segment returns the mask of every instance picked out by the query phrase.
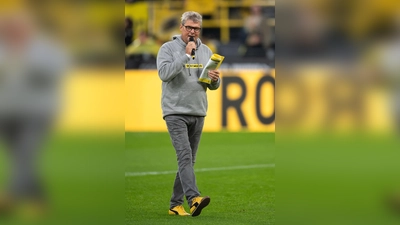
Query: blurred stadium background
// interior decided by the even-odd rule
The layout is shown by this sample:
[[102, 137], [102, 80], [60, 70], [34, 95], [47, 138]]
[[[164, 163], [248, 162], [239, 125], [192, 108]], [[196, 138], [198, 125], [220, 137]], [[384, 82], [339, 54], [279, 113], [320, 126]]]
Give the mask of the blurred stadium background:
[[278, 46], [276, 53], [277, 86], [276, 93], [276, 143], [277, 153], [276, 188], [277, 192], [276, 221], [280, 224], [395, 224], [399, 222], [399, 195], [400, 185], [398, 177], [400, 170], [397, 160], [400, 156], [399, 147], [399, 99], [398, 90], [400, 70], [399, 63], [399, 2], [391, 0], [377, 1], [342, 1], [286, 0], [277, 2], [276, 11], [276, 20], [280, 22], [275, 34]]
[[197, 1], [193, 0], [177, 1], [172, 0], [168, 1], [126, 1], [125, 8], [125, 13], [126, 19], [131, 21], [131, 28], [133, 43], [127, 44], [126, 55], [126, 69], [156, 68], [154, 64], [158, 47], [165, 42], [171, 40], [172, 36], [176, 34], [180, 34], [179, 28], [182, 12], [191, 10], [199, 12], [203, 17], [203, 21], [201, 35], [202, 41], [208, 45], [213, 51], [222, 55], [226, 55], [226, 66], [231, 63], [254, 63], [253, 67], [259, 64], [273, 66], [274, 60], [274, 52], [275, 0], [269, 0], [258, 1], [254, 0], [247, 0], [233, 1], [227, 0], [213, 1], [209, 0]]
[[[124, 215], [123, 197], [124, 171], [123, 161], [124, 137], [124, 91], [124, 75], [122, 45], [119, 33], [122, 33], [123, 4], [105, 1], [52, 1], [44, 0], [34, 1], [17, 0], [0, 2], [0, 172], [0, 224], [122, 224]], [[3, 126], [13, 121], [23, 124], [23, 120], [16, 119], [19, 115], [35, 118], [32, 109], [47, 113], [51, 110], [55, 120], [42, 116], [52, 122], [43, 139], [37, 140], [38, 146], [27, 145], [24, 141], [33, 139], [43, 133], [32, 132], [25, 136], [18, 127]], [[36, 178], [44, 196], [16, 196], [11, 193], [14, 181], [24, 185], [18, 187], [26, 192], [34, 192], [30, 182], [33, 174]], [[20, 152], [15, 146], [25, 146], [26, 152]], [[41, 127], [40, 120], [31, 120]], [[10, 140], [14, 146], [9, 146]]]

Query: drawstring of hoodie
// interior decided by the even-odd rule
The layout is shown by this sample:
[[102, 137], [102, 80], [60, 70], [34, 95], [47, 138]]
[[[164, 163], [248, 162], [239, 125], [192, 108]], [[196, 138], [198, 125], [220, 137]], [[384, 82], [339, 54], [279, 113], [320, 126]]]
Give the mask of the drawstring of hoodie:
[[[197, 56], [195, 59], [195, 64], [196, 62], [198, 66], [197, 67], [197, 77], [199, 77], [199, 71], [200, 73], [199, 68], [199, 62]], [[190, 63], [189, 64], [188, 70], [189, 72], [189, 76], [193, 75], [191, 74], [191, 70]], [[189, 61], [189, 62], [192, 60], [191, 58]]]

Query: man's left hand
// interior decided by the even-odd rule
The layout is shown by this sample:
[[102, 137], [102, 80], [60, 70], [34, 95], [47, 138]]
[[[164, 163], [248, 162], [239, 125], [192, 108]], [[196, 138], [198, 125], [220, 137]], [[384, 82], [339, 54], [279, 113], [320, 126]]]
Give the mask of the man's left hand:
[[217, 82], [219, 78], [220, 74], [221, 73], [217, 70], [212, 70], [208, 71], [208, 76], [212, 81], [213, 82]]

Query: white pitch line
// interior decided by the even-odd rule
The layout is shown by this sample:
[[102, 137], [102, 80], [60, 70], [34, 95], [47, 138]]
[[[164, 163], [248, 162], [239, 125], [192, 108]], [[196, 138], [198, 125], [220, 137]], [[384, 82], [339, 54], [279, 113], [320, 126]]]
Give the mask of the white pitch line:
[[[249, 165], [237, 166], [227, 167], [209, 168], [205, 168], [195, 169], [195, 172], [199, 172], [218, 171], [237, 170], [243, 169], [262, 168], [274, 168], [275, 166], [275, 164], [258, 164], [254, 165]], [[145, 172], [127, 172], [125, 173], [125, 177], [143, 176], [154, 175], [161, 175], [170, 174], [174, 174], [178, 171], [174, 170], [176, 171], [165, 171]]]

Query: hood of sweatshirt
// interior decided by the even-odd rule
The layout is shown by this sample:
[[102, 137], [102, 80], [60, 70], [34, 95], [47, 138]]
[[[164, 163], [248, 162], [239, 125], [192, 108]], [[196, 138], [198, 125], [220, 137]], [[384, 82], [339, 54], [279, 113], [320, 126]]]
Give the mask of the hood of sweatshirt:
[[[185, 47], [187, 44], [182, 40], [181, 35], [174, 35], [172, 39], [181, 45]], [[196, 43], [196, 47], [197, 45], [196, 49], [198, 49], [202, 43], [200, 39], [201, 38], [197, 38]]]

